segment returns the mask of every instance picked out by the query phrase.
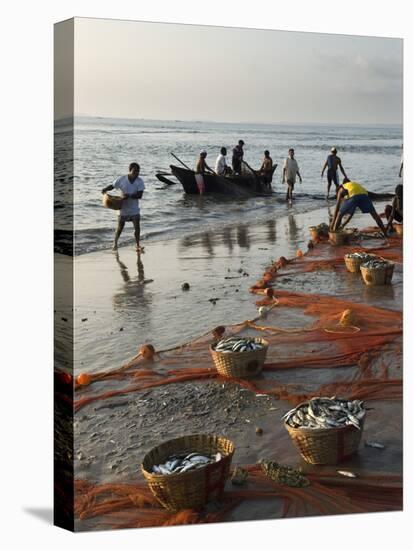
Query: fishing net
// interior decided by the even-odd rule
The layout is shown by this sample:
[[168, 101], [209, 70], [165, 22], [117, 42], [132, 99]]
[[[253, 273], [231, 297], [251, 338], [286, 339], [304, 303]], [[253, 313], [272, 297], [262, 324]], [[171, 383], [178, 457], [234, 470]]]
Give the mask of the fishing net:
[[[384, 243], [377, 240], [371, 230], [364, 230], [363, 238], [348, 246], [331, 246], [325, 239], [312, 245], [307, 252], [292, 259], [280, 258], [269, 265], [261, 279], [251, 287], [252, 298], [264, 314], [238, 324], [212, 330], [182, 346], [149, 354], [141, 352], [122, 367], [110, 371], [91, 374], [75, 383], [73, 408], [78, 411], [96, 402], [168, 385], [210, 381], [224, 382], [213, 365], [209, 347], [219, 338], [218, 334], [263, 337], [270, 343], [262, 375], [249, 380], [225, 379], [225, 383], [236, 384], [255, 393], [271, 395], [295, 405], [312, 397], [337, 395], [349, 399], [359, 399], [377, 404], [400, 401], [402, 394], [402, 300], [401, 293], [402, 241], [400, 237], [391, 237]], [[402, 507], [402, 481], [400, 476], [380, 473], [364, 474], [357, 479], [344, 479], [331, 469], [307, 473], [311, 483], [308, 488], [295, 488], [277, 484], [264, 475], [259, 465], [248, 465], [249, 479], [246, 488], [229, 488], [217, 509], [200, 512], [185, 510], [175, 514], [160, 508], [143, 480], [132, 484], [93, 484], [83, 480], [75, 481], [75, 511], [81, 529], [135, 527], [228, 521], [239, 518], [233, 512], [251, 502], [265, 500], [275, 504], [272, 513], [264, 517], [292, 517], [309, 515], [398, 510]], [[372, 252], [397, 264], [396, 278], [388, 288], [381, 287], [379, 294], [365, 294], [360, 277], [346, 272], [343, 255], [353, 252]], [[72, 401], [72, 380], [63, 379], [63, 373], [57, 373], [57, 390], [69, 405]], [[326, 274], [334, 277], [331, 294], [314, 292], [317, 280]], [[301, 276], [304, 284], [312, 276], [311, 292], [297, 291]], [[322, 278], [322, 290], [329, 289]]]
[[270, 501], [270, 507], [266, 506], [268, 519], [268, 509], [272, 518], [296, 517], [400, 510], [402, 506], [402, 480], [400, 476], [375, 474], [367, 475], [357, 479], [345, 479], [333, 471], [320, 474], [307, 473], [306, 476], [310, 483], [308, 487], [297, 488], [275, 482], [266, 476], [259, 465], [244, 465], [249, 475], [245, 487], [236, 488], [229, 486], [221, 502], [209, 504], [203, 511], [183, 510], [174, 513], [163, 509], [143, 483], [125, 484], [94, 484], [81, 480], [75, 481], [75, 514], [77, 519], [81, 521], [83, 529], [102, 529], [147, 527], [209, 523], [234, 520], [233, 512], [238, 507], [266, 501]]

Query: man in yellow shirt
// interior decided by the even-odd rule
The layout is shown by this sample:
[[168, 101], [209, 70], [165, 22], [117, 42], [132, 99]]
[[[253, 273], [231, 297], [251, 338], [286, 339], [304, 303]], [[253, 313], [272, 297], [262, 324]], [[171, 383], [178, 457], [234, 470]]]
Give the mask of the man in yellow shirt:
[[386, 230], [381, 219], [376, 211], [367, 191], [363, 186], [356, 182], [352, 181], [345, 177], [342, 184], [338, 187], [337, 202], [333, 218], [329, 228], [335, 232], [340, 227], [343, 216], [347, 215], [349, 216], [340, 228], [344, 228], [354, 215], [356, 209], [359, 208], [362, 213], [369, 213], [374, 219], [384, 235], [386, 235]]

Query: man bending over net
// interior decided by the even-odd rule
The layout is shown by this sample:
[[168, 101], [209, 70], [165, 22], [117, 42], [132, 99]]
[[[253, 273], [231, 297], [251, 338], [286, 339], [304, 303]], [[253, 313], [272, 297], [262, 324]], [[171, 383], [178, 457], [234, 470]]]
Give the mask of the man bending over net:
[[[342, 184], [339, 186], [337, 196], [337, 202], [330, 228], [332, 231], [336, 231], [340, 228], [344, 228], [352, 218], [357, 208], [361, 210], [362, 213], [369, 213], [373, 218], [381, 230], [384, 236], [386, 236], [386, 230], [381, 219], [376, 211], [367, 191], [363, 186], [356, 182], [352, 181], [345, 177]], [[342, 218], [347, 215], [348, 216], [345, 222], [341, 226]]]

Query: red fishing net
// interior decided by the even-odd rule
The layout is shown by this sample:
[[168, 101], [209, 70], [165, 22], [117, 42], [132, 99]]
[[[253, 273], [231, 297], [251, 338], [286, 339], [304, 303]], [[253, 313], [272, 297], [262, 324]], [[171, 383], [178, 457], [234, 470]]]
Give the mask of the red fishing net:
[[[389, 302], [390, 308], [353, 299], [354, 289], [333, 295], [318, 293], [292, 292], [278, 285], [278, 280], [310, 273], [317, 275], [326, 270], [333, 271], [341, 278], [346, 276], [344, 255], [353, 252], [371, 252], [402, 265], [402, 239], [393, 236], [384, 245], [368, 239], [347, 246], [332, 246], [323, 240], [310, 248], [308, 252], [291, 260], [280, 258], [267, 268], [262, 279], [251, 287], [251, 292], [259, 295], [256, 305], [265, 308], [265, 315], [233, 326], [226, 326], [224, 335], [234, 334], [264, 337], [270, 344], [262, 375], [251, 380], [232, 379], [232, 382], [252, 391], [272, 395], [295, 405], [316, 395], [323, 396], [339, 395], [346, 398], [373, 401], [399, 400], [402, 396], [401, 349], [402, 326], [401, 299]], [[266, 477], [257, 465], [247, 467], [250, 475], [247, 488], [228, 490], [218, 511], [201, 513], [189, 510], [173, 514], [159, 507], [145, 483], [122, 485], [107, 484], [95, 485], [80, 480], [76, 481], [76, 517], [85, 522], [85, 528], [141, 527], [231, 520], [231, 511], [241, 503], [252, 500], [274, 499], [274, 517], [345, 513], [400, 509], [402, 501], [401, 477], [386, 475], [364, 475], [358, 480], [340, 478], [335, 471], [309, 474], [311, 486], [298, 489], [278, 484]], [[213, 365], [209, 347], [217, 338], [214, 330], [176, 349], [160, 351], [148, 359], [141, 353], [121, 368], [91, 375], [83, 384], [76, 384], [74, 406], [77, 411], [93, 402], [165, 385], [207, 380], [222, 381]], [[306, 369], [311, 373], [319, 369], [329, 369], [328, 382], [314, 377], [312, 388], [295, 381], [294, 370]], [[334, 377], [334, 371], [346, 368], [347, 376]], [[291, 375], [288, 382], [283, 374], [289, 371]]]

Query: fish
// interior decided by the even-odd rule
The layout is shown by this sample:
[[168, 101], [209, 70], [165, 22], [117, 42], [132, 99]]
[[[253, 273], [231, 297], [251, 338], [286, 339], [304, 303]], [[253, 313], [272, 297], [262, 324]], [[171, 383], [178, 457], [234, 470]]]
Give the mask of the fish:
[[370, 441], [365, 441], [365, 446], [366, 446], [379, 449], [381, 450], [385, 449], [385, 445], [382, 444], [378, 442]]
[[350, 401], [339, 399], [335, 398], [315, 397], [306, 402], [302, 403], [295, 408], [285, 413], [282, 419], [287, 424], [295, 428], [327, 429], [332, 428], [337, 428], [348, 425], [360, 430], [362, 421], [366, 413], [363, 402], [358, 400]]
[[213, 347], [214, 350], [221, 353], [242, 352], [247, 352], [265, 348], [264, 347], [264, 344], [258, 341], [253, 338], [248, 338], [230, 337], [222, 340], [215, 344]]
[[179, 473], [183, 473], [190, 470], [200, 468], [212, 463], [217, 462], [223, 458], [222, 454], [218, 452], [209, 456], [206, 456], [198, 452], [193, 452], [191, 453], [184, 453], [172, 455], [162, 464], [154, 465], [152, 467], [152, 472], [156, 474], [167, 475]]
[[353, 472], [344, 470], [337, 470], [337, 473], [343, 476], [352, 478], [356, 478], [359, 476]]

